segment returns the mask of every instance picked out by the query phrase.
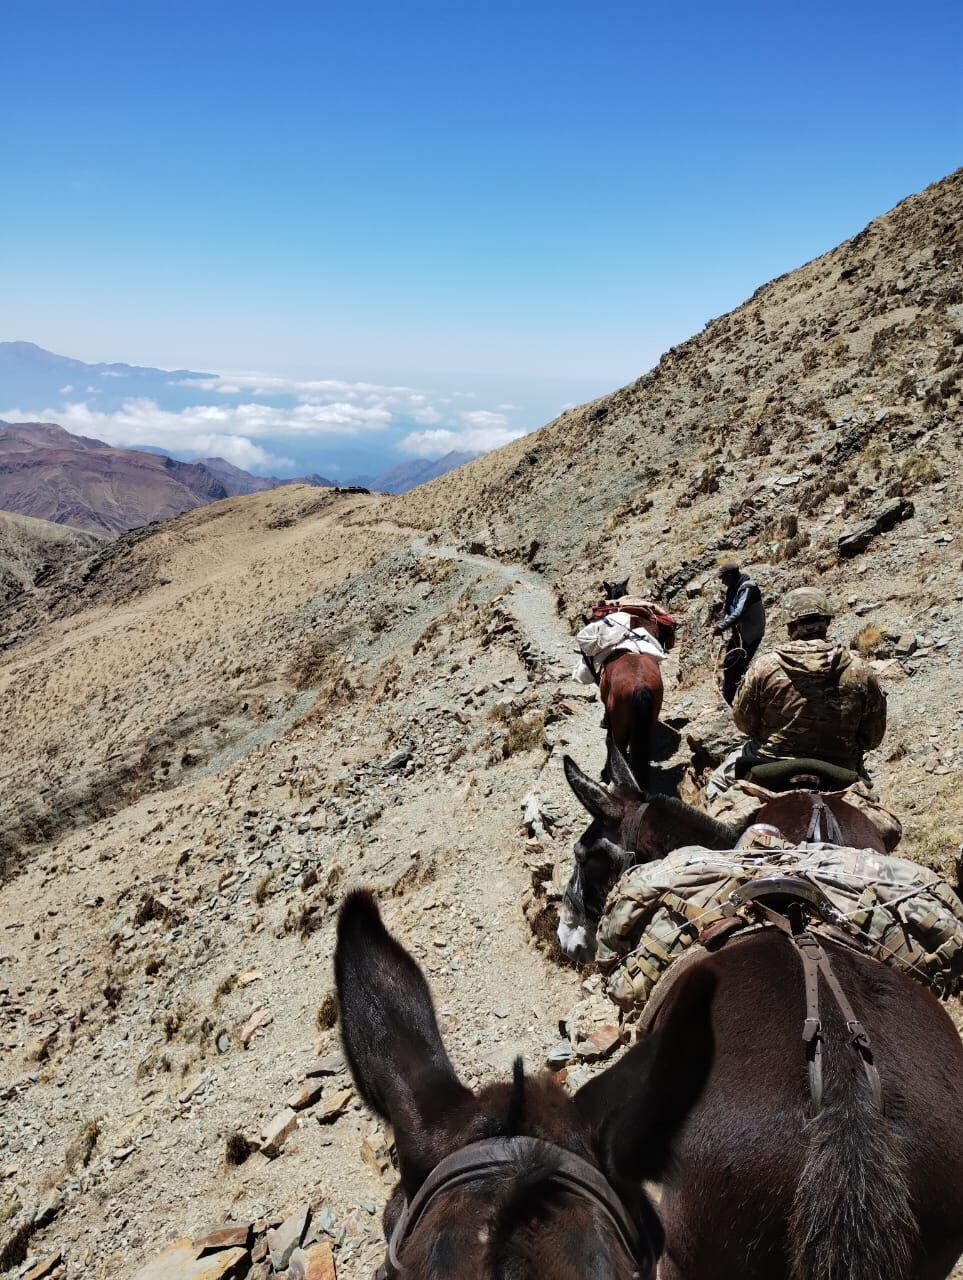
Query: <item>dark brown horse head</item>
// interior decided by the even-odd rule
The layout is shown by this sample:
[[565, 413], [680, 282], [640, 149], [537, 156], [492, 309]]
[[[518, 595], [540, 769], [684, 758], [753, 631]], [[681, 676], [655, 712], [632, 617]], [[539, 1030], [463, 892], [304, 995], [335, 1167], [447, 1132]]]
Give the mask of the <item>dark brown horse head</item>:
[[579, 963], [587, 963], [595, 956], [597, 927], [610, 891], [621, 875], [631, 866], [665, 857], [672, 850], [690, 844], [719, 849], [734, 848], [740, 833], [674, 797], [642, 793], [622, 752], [614, 745], [610, 746], [606, 768], [608, 785], [596, 781], [583, 772], [568, 756], [564, 757], [564, 771], [570, 787], [593, 819], [574, 845], [574, 867], [563, 897], [557, 936], [564, 952]]
[[613, 581], [603, 580], [602, 583], [603, 596], [605, 600], [617, 600], [628, 594], [629, 584], [629, 578], [619, 581]]
[[[517, 1062], [513, 1081], [490, 1085], [473, 1094], [458, 1078], [443, 1044], [427, 984], [417, 963], [385, 929], [372, 895], [357, 891], [346, 898], [339, 920], [335, 965], [344, 1047], [356, 1085], [364, 1101], [394, 1129], [401, 1178], [384, 1213], [384, 1227], [391, 1246], [382, 1274], [404, 1280], [449, 1280], [509, 1276], [524, 1280], [574, 1280], [578, 1277], [652, 1280], [663, 1239], [658, 1219], [640, 1184], [663, 1174], [672, 1138], [703, 1089], [713, 1057], [710, 1012], [714, 980], [700, 977], [684, 991], [681, 1011], [570, 1098], [552, 1078], [527, 1078]], [[485, 1152], [499, 1167], [484, 1167]]]

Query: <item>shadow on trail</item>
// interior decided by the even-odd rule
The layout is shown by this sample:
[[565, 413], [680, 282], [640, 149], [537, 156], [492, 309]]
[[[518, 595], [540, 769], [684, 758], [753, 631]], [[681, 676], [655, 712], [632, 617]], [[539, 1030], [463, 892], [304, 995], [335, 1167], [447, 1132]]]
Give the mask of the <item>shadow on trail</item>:
[[663, 768], [653, 763], [650, 767], [646, 790], [651, 794], [678, 796], [678, 788], [685, 770], [685, 762], [679, 761], [669, 767]]
[[656, 725], [653, 736], [651, 747], [653, 761], [664, 761], [670, 759], [682, 744], [681, 732], [659, 720]]

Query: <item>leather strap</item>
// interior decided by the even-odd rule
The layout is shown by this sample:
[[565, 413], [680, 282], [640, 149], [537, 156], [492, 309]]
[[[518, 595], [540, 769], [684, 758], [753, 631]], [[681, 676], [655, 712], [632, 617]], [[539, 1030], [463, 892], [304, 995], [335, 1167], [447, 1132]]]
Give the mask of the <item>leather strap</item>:
[[814, 934], [806, 930], [791, 936], [803, 962], [807, 999], [807, 1015], [803, 1034], [810, 1062], [811, 1091], [817, 1111], [822, 1107], [822, 1033], [819, 1014], [818, 978], [821, 974], [844, 1019], [850, 1044], [859, 1057], [877, 1108], [884, 1109], [881, 1082], [874, 1058], [870, 1039], [833, 970], [828, 955]]
[[638, 840], [642, 825], [649, 805], [647, 801], [640, 801], [637, 809], [624, 830], [624, 838], [621, 846], [634, 854], [638, 854]]
[[622, 1247], [637, 1265], [639, 1278], [654, 1275], [655, 1260], [648, 1242], [641, 1235], [624, 1205], [608, 1181], [599, 1170], [573, 1153], [546, 1141], [527, 1136], [515, 1136], [472, 1143], [442, 1160], [427, 1177], [410, 1202], [406, 1202], [389, 1240], [387, 1258], [375, 1274], [375, 1280], [394, 1280], [401, 1272], [400, 1252], [428, 1206], [439, 1195], [466, 1187], [494, 1174], [516, 1169], [521, 1161], [532, 1157], [546, 1161], [546, 1179], [591, 1202], [602, 1211], [614, 1229]]
[[812, 798], [812, 810], [811, 819], [806, 839], [810, 841], [822, 841], [832, 844], [843, 844], [843, 833], [834, 813], [818, 793], [813, 793]]

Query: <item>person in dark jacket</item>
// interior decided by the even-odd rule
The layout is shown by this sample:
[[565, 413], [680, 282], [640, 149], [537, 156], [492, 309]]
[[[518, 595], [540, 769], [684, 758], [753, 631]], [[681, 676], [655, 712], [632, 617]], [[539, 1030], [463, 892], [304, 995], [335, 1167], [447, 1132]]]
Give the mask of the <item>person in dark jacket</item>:
[[713, 628], [713, 634], [719, 636], [727, 634], [726, 651], [723, 663], [722, 694], [729, 706], [733, 703], [738, 688], [765, 634], [765, 611], [760, 589], [753, 579], [734, 562], [726, 562], [720, 566], [717, 575], [725, 590], [723, 615]]

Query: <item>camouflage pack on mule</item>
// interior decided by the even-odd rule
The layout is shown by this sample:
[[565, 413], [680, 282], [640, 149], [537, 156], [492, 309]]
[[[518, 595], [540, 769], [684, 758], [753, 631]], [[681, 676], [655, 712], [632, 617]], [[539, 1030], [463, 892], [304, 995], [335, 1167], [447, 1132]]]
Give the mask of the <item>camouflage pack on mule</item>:
[[[775, 790], [747, 778], [734, 778], [725, 791], [712, 794], [707, 797], [708, 812], [720, 821], [738, 830], [746, 828], [757, 820], [757, 816], [764, 805], [785, 795], [784, 791]], [[902, 835], [902, 825], [896, 815], [880, 802], [873, 788], [861, 779], [849, 786], [834, 790], [826, 789], [820, 792], [826, 798], [835, 796], [864, 813], [877, 829], [887, 850], [892, 851], [898, 844]]]
[[598, 929], [598, 965], [607, 976], [607, 994], [624, 1012], [639, 1012], [670, 965], [699, 945], [699, 937], [707, 927], [726, 917], [729, 895], [738, 887], [765, 876], [797, 876], [820, 887], [844, 920], [845, 931], [855, 944], [879, 960], [902, 969], [942, 997], [957, 992], [963, 985], [963, 903], [948, 885], [929, 869], [900, 858], [813, 842], [791, 849], [712, 851], [699, 847], [680, 848], [663, 859], [629, 869], [612, 890]]

